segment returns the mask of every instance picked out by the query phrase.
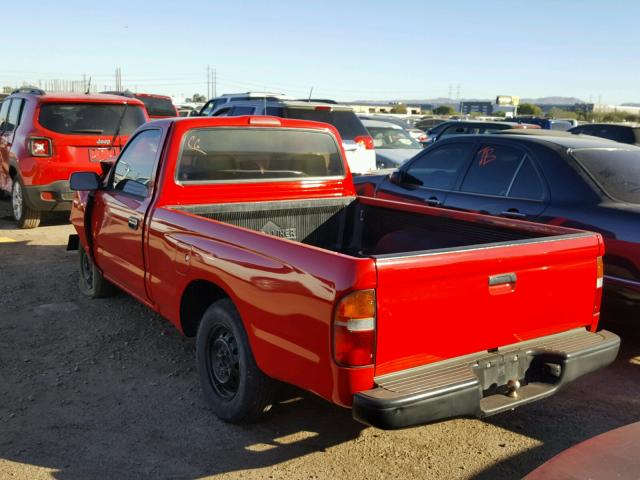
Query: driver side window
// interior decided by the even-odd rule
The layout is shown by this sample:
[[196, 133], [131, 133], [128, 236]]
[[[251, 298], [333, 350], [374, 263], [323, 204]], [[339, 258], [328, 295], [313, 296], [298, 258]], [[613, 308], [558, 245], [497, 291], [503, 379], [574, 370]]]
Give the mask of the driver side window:
[[475, 144], [469, 143], [452, 143], [433, 149], [428, 149], [421, 154], [407, 168], [406, 173], [412, 184], [434, 189], [447, 190], [452, 189], [463, 165], [465, 165]]
[[113, 189], [143, 198], [147, 196], [151, 189], [153, 178], [153, 174], [161, 139], [161, 130], [153, 129], [155, 130], [145, 130], [134, 137], [127, 145], [125, 149], [119, 158], [115, 167], [112, 185]]

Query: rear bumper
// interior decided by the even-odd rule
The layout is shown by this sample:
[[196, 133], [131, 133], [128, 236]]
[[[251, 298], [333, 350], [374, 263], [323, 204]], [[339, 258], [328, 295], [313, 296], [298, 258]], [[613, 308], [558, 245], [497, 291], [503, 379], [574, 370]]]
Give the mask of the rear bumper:
[[[353, 405], [353, 417], [360, 422], [384, 429], [395, 429], [438, 421], [456, 417], [472, 417], [481, 418], [514, 408], [552, 395], [563, 385], [585, 374], [592, 372], [613, 362], [619, 350], [620, 340], [618, 336], [605, 330], [594, 333], [582, 328], [503, 347], [494, 352], [487, 351], [383, 376], [376, 378], [377, 388], [355, 394]], [[507, 385], [510, 380], [520, 382], [520, 387], [510, 394]]]
[[[28, 205], [32, 208], [39, 211], [67, 211], [71, 209], [71, 204], [74, 192], [70, 189], [68, 180], [60, 180], [45, 185], [29, 186], [24, 186], [24, 192]], [[46, 192], [49, 192], [53, 198], [52, 200], [44, 200], [41, 195]]]

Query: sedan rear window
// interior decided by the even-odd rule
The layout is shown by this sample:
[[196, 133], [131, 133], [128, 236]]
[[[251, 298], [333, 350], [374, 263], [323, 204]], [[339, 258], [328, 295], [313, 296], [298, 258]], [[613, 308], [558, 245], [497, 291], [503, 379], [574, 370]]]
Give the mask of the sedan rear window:
[[98, 103], [94, 104], [88, 103], [47, 103], [42, 105], [38, 120], [43, 127], [58, 133], [84, 135], [114, 135], [120, 124], [119, 134], [128, 136], [141, 125], [147, 121], [143, 110], [140, 106], [127, 105], [125, 111], [125, 105], [121, 104]]
[[349, 110], [341, 110], [302, 108], [284, 107], [283, 117], [328, 123], [334, 126], [338, 131], [343, 140], [353, 140], [358, 136], [368, 136], [368, 133], [361, 121], [357, 117], [353, 111]]
[[577, 160], [591, 175], [604, 191], [614, 198], [625, 202], [640, 203], [640, 148], [631, 150], [613, 149], [586, 149], [576, 150], [571, 153]]
[[343, 162], [334, 137], [326, 133], [298, 130], [216, 128], [218, 129], [193, 129], [186, 133], [184, 137], [176, 175], [178, 181], [205, 183], [223, 181], [227, 182], [231, 181], [296, 180], [312, 177], [344, 176]]
[[149, 115], [149, 116], [162, 117], [175, 117], [176, 115], [175, 107], [169, 98], [145, 96], [137, 96], [135, 97], [143, 102]]

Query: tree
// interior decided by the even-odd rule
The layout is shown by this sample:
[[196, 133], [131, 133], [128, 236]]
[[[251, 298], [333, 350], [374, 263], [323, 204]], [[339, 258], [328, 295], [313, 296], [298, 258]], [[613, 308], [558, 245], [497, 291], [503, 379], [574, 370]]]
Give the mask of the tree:
[[452, 106], [448, 105], [441, 105], [433, 110], [433, 113], [437, 115], [452, 115], [456, 113], [456, 111]]
[[538, 106], [534, 104], [528, 103], [522, 103], [518, 108], [518, 114], [527, 115], [541, 116], [543, 113], [542, 109]]
[[196, 93], [192, 96], [191, 100], [193, 103], [206, 102], [207, 100], [207, 98], [203, 95]]
[[492, 114], [493, 116], [498, 117], [506, 117], [506, 112], [504, 111], [494, 111]]
[[577, 115], [576, 112], [564, 110], [555, 107], [550, 109], [547, 115], [548, 118], [552, 118], [557, 119], [557, 118], [568, 119], [577, 119]]

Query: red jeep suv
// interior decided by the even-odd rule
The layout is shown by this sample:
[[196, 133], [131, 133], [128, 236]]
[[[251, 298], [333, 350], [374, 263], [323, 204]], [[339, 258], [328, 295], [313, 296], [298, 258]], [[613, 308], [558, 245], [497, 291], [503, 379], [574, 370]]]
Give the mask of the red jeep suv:
[[14, 218], [19, 228], [34, 228], [39, 225], [42, 212], [69, 210], [73, 196], [68, 184], [71, 172], [91, 170], [100, 173], [102, 169], [101, 162], [117, 155], [131, 133], [148, 119], [144, 104], [139, 100], [110, 95], [67, 93], [49, 93], [33, 88], [22, 88], [13, 91], [11, 95], [3, 100], [0, 107], [0, 190], [11, 194]]

